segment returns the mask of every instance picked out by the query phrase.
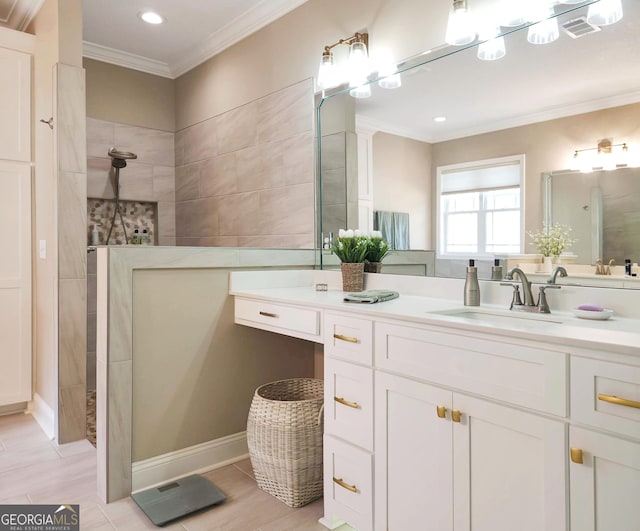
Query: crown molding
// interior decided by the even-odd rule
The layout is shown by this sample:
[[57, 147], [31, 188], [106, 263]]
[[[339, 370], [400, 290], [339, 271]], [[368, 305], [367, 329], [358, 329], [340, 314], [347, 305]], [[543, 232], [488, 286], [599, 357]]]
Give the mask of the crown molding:
[[629, 93], [596, 99], [571, 105], [555, 108], [540, 112], [523, 115], [482, 125], [477, 127], [462, 129], [441, 135], [436, 135], [431, 139], [432, 143], [440, 142], [502, 130], [562, 118], [640, 102], [640, 90]]
[[356, 115], [356, 131], [368, 134], [373, 134], [377, 132], [381, 132], [413, 139], [418, 141], [430, 143], [432, 141], [430, 136], [416, 128], [397, 127], [397, 126], [387, 124], [382, 121], [370, 118], [360, 115]]
[[83, 41], [83, 56], [87, 58], [96, 60], [116, 65], [167, 78], [175, 79], [168, 64], [163, 62], [111, 48], [92, 43], [87, 41]]
[[12, 29], [22, 32], [24, 32], [44, 3], [44, 0], [14, 0], [5, 18], [0, 18], [0, 25]]
[[186, 52], [183, 57], [171, 65], [171, 69], [174, 78], [178, 77], [255, 32], [307, 2], [309, 0], [264, 0], [216, 32], [212, 34], [202, 43]]

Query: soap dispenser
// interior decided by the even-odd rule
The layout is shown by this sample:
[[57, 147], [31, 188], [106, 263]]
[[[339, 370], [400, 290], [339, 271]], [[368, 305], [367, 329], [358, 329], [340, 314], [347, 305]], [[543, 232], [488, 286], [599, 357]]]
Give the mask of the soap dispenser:
[[493, 281], [497, 280], [499, 281], [503, 279], [503, 269], [501, 265], [500, 264], [500, 259], [494, 259], [494, 264], [492, 267], [492, 274], [491, 278]]
[[475, 267], [475, 262], [472, 258], [469, 262], [469, 265], [466, 270], [466, 276], [464, 290], [464, 306], [480, 306], [480, 291], [477, 274], [477, 267]]

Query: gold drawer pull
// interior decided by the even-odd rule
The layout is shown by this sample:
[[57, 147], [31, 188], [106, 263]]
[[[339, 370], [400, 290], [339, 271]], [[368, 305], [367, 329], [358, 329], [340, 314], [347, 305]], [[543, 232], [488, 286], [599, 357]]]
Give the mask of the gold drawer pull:
[[598, 400], [614, 404], [635, 408], [640, 409], [640, 402], [621, 398], [615, 396], [611, 396], [602, 394], [598, 394]]
[[583, 450], [579, 448], [572, 448], [574, 447], [570, 448], [570, 453], [571, 461], [577, 464], [583, 464]]
[[452, 410], [451, 415], [451, 417], [452, 421], [457, 423], [461, 422], [461, 418], [462, 414], [461, 411], [457, 410]]
[[446, 418], [446, 414], [447, 408], [443, 406], [439, 406], [438, 404], [437, 409], [437, 416], [442, 419]]
[[347, 342], [354, 343], [359, 343], [359, 342], [358, 338], [351, 337], [340, 334], [335, 334], [334, 332], [333, 337], [336, 339]]
[[357, 402], [352, 402], [348, 401], [341, 397], [334, 396], [334, 401], [351, 408], [357, 409], [361, 408]]
[[258, 313], [262, 316], [273, 318], [277, 318], [279, 317], [278, 314], [261, 311]]
[[351, 491], [349, 492], [357, 493], [357, 487], [354, 485], [350, 485], [344, 482], [343, 479], [339, 478], [333, 477], [333, 481], [345, 489]]

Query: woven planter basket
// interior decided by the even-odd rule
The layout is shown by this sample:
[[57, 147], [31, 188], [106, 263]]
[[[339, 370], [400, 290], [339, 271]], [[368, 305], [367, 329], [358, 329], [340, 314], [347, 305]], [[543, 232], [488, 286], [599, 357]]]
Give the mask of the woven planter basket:
[[323, 380], [299, 378], [268, 383], [256, 389], [249, 412], [247, 427], [247, 439], [252, 466], [259, 487], [291, 507], [301, 507], [322, 496], [323, 490], [323, 469], [322, 426]]
[[342, 262], [341, 265], [343, 291], [348, 292], [359, 292], [364, 290], [364, 263], [348, 263]]

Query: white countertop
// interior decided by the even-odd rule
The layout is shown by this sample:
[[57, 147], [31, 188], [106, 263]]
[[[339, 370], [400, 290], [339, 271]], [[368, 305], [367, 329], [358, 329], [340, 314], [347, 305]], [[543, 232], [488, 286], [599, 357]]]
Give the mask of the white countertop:
[[[459, 303], [447, 299], [401, 294], [398, 299], [373, 304], [349, 303], [343, 301], [344, 292], [339, 290], [317, 291], [311, 286], [294, 287], [250, 288], [232, 288], [229, 294], [254, 299], [286, 304], [301, 305], [368, 316], [378, 318], [391, 319], [516, 338], [636, 356], [640, 356], [640, 320], [613, 316], [610, 320], [598, 321], [577, 318], [570, 313], [556, 312], [549, 314], [532, 314], [524, 312], [510, 311], [503, 306], [483, 304], [479, 307], [466, 307]], [[451, 315], [434, 313], [452, 311], [476, 310], [481, 313], [489, 313], [506, 322], [495, 323]]]

